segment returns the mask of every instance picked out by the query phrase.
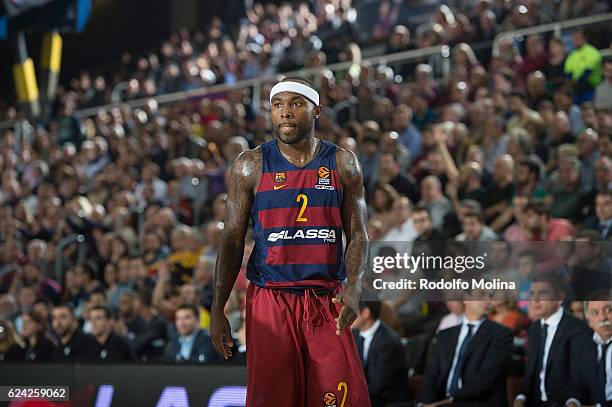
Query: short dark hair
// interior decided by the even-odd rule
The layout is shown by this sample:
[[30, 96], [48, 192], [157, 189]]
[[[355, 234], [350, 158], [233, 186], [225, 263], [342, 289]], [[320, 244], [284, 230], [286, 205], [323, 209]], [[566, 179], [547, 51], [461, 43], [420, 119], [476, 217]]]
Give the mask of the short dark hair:
[[62, 308], [66, 308], [72, 316], [75, 316], [73, 306], [68, 303], [61, 303], [63, 304], [58, 304], [53, 306], [52, 310], [55, 309]]
[[97, 266], [95, 266], [88, 262], [84, 262], [86, 263], [81, 264], [81, 268], [84, 274], [88, 275], [88, 277], [92, 280], [96, 279], [97, 270]]
[[376, 320], [380, 318], [381, 307], [381, 303], [380, 300], [376, 299], [367, 299], [369, 300], [364, 300], [360, 301], [359, 308], [360, 312], [361, 311], [367, 307], [370, 311], [374, 320]]
[[462, 216], [465, 218], [473, 218], [478, 219], [479, 223], [483, 224], [485, 223], [484, 214], [482, 211], [477, 211], [470, 209]]
[[556, 273], [550, 272], [540, 273], [535, 276], [532, 283], [540, 282], [541, 283], [545, 283], [549, 284], [554, 294], [561, 296], [565, 293], [565, 285], [563, 277]]
[[511, 92], [509, 96], [511, 97], [515, 97], [520, 98], [524, 103], [526, 100], [526, 96], [524, 92], [517, 90], [515, 90]]
[[198, 319], [199, 319], [199, 310], [197, 306], [192, 304], [187, 304], [185, 303], [178, 306], [175, 312], [175, 315], [178, 311], [183, 310], [189, 310], [193, 313], [195, 318]]
[[531, 210], [535, 212], [540, 215], [545, 214], [545, 215], [549, 215], [549, 208], [547, 204], [542, 200], [538, 199], [533, 199], [528, 202], [524, 209], [524, 212]]
[[316, 89], [313, 83], [309, 80], [305, 78], [296, 76], [292, 76], [294, 77], [287, 77], [283, 78], [280, 82], [288, 82], [288, 81], [301, 83], [313, 89], [313, 90], [317, 90]]
[[429, 218], [431, 219], [431, 216], [430, 211], [425, 204], [418, 204], [416, 205], [415, 205], [412, 211], [413, 213], [418, 212], [426, 212]]
[[91, 313], [93, 311], [102, 311], [107, 319], [112, 319], [115, 317], [114, 316], [111, 310], [107, 307], [102, 305], [98, 305], [91, 308], [89, 312]]

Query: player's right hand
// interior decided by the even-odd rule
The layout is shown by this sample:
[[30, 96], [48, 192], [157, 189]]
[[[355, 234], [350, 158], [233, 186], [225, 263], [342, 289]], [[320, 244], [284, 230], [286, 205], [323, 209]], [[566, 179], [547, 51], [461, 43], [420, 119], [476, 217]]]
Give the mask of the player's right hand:
[[210, 328], [210, 332], [214, 346], [219, 353], [227, 360], [233, 355], [231, 350], [234, 345], [233, 339], [231, 333], [231, 328], [229, 322], [222, 309], [220, 310], [213, 308], [211, 315]]

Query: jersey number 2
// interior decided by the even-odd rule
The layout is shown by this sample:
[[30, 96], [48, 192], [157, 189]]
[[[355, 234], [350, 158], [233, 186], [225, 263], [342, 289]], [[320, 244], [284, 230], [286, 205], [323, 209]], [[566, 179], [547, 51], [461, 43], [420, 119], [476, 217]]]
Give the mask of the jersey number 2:
[[347, 395], [348, 389], [347, 383], [345, 382], [340, 382], [339, 384], [338, 382], [337, 390], [341, 391], [342, 389], [343, 391], [343, 395], [340, 407], [344, 407]]
[[308, 199], [306, 195], [304, 194], [299, 194], [296, 199], [296, 203], [302, 201], [302, 205], [296, 219], [296, 222], [307, 222], [308, 218], [301, 216], [303, 215], [308, 203]]

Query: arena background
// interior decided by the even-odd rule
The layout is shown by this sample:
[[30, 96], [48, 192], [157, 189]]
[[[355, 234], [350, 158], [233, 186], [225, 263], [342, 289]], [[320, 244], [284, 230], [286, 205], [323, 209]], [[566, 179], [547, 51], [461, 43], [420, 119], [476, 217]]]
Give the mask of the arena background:
[[[553, 256], [570, 276], [592, 272], [599, 279], [586, 289], [575, 277], [565, 299], [565, 308], [583, 319], [581, 303], [594, 288], [611, 290], [610, 245], [612, 209], [602, 218], [595, 199], [604, 199], [612, 184], [612, 96], [596, 93], [612, 82], [605, 68], [612, 54], [611, 10], [607, 1], [345, 0], [274, 1], [116, 0], [30, 2], [33, 7], [53, 7], [58, 19], [10, 16], [10, 3], [27, 6], [28, 2], [2, 0], [0, 12], [0, 321], [4, 332], [17, 332], [15, 341], [0, 337], [0, 386], [70, 385], [71, 405], [101, 406], [148, 405], [243, 406], [247, 371], [243, 366], [199, 365], [196, 360], [179, 365], [165, 347], [177, 336], [173, 313], [180, 302], [198, 306], [201, 329], [208, 328], [214, 265], [222, 229], [226, 171], [238, 153], [271, 137], [267, 97], [271, 85], [284, 74], [308, 77], [318, 86], [325, 104], [316, 134], [354, 151], [363, 165], [370, 221], [367, 229], [377, 254], [393, 255], [405, 241], [483, 240], [490, 243], [545, 240], [526, 226], [523, 211], [533, 198], [548, 198], [546, 212], [558, 228]], [[70, 304], [77, 312], [79, 329], [92, 330], [87, 311], [100, 302], [113, 310], [112, 330], [126, 341], [135, 353], [131, 362], [25, 364], [23, 355], [9, 352], [26, 344], [21, 337], [25, 310], [47, 311], [45, 336], [58, 340], [47, 317], [53, 305]], [[400, 302], [394, 292], [380, 293], [390, 313], [382, 318], [401, 338], [406, 400], [413, 400], [421, 384], [431, 342], [442, 321], [454, 316], [443, 302], [458, 299], [449, 296]], [[514, 351], [508, 371], [508, 400], [515, 398], [524, 372], [529, 320], [525, 296], [500, 303], [491, 315], [514, 330]], [[599, 57], [599, 79], [573, 78], [551, 62], [555, 40], [563, 49], [562, 62], [574, 51], [573, 34], [581, 29]], [[151, 294], [150, 304], [167, 328], [158, 338], [164, 346], [143, 352], [136, 351], [138, 336], [129, 325], [130, 318], [143, 313], [143, 293]], [[32, 58], [40, 98], [23, 100], [19, 97], [13, 72], [25, 56]], [[51, 32], [62, 35], [61, 64], [56, 88], [44, 68], [44, 34]], [[238, 343], [244, 332], [243, 319], [245, 279], [242, 272], [227, 309]], [[518, 279], [518, 263], [524, 249], [509, 244], [506, 258], [494, 265]], [[420, 203], [432, 212], [433, 229], [416, 233], [412, 210]], [[534, 181], [521, 182], [516, 168], [532, 157], [539, 169]], [[597, 241], [587, 249], [600, 263], [586, 265], [589, 255], [578, 256], [574, 240]], [[526, 92], [526, 119], [516, 114], [513, 91]], [[469, 209], [479, 228], [475, 237], [460, 218], [462, 209]], [[509, 154], [512, 167], [497, 169], [497, 157]], [[136, 292], [133, 304], [124, 308], [120, 299], [125, 292]], [[477, 179], [481, 187], [472, 195], [462, 189]], [[509, 177], [509, 187], [497, 188], [497, 175]], [[122, 266], [142, 257], [145, 273], [136, 265]], [[481, 205], [475, 209], [463, 201], [467, 195]], [[501, 131], [497, 139], [488, 139], [491, 127]], [[408, 139], [418, 133], [418, 147]], [[559, 175], [561, 163], [570, 176]], [[77, 18], [79, 6], [89, 11]], [[552, 259], [540, 254], [538, 264]], [[129, 277], [119, 282], [122, 268]], [[156, 234], [158, 243], [145, 241]], [[480, 171], [468, 167], [477, 161]]]

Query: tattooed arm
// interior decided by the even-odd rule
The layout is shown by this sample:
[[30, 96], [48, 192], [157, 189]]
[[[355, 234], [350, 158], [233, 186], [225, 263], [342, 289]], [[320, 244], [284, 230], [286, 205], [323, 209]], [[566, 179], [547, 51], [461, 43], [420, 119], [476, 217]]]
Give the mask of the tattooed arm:
[[224, 314], [224, 308], [232, 290], [241, 267], [244, 250], [244, 240], [248, 228], [250, 211], [253, 203], [255, 190], [261, 171], [261, 154], [259, 148], [244, 152], [237, 157], [231, 169], [225, 212], [225, 226], [216, 264], [215, 277], [215, 290], [211, 318], [210, 331], [214, 346], [221, 355], [226, 359], [230, 357], [233, 344], [229, 322]]
[[353, 153], [339, 147], [336, 153], [338, 171], [343, 190], [343, 200], [341, 212], [341, 217], [347, 244], [344, 257], [348, 281], [343, 290], [332, 302], [343, 304], [337, 323], [336, 333], [339, 335], [344, 328], [352, 324], [357, 315], [361, 293], [361, 281], [367, 266], [368, 239], [366, 227], [367, 221], [367, 213], [364, 195], [363, 178], [361, 168], [357, 159]]

